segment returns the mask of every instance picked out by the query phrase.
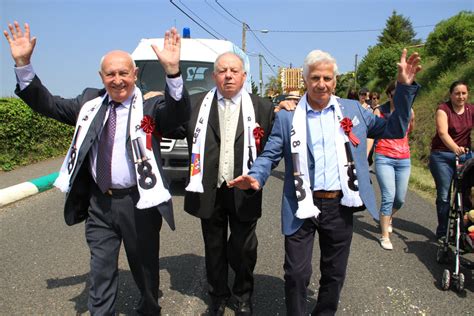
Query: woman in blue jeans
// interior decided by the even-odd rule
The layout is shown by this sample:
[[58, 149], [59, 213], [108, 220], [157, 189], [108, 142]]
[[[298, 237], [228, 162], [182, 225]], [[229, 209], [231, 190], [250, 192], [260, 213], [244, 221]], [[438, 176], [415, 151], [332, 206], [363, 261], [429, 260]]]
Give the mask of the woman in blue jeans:
[[[379, 139], [375, 147], [375, 170], [381, 193], [380, 222], [381, 233], [380, 244], [383, 249], [392, 250], [393, 246], [390, 240], [390, 234], [392, 231], [392, 217], [404, 204], [411, 169], [410, 152], [408, 141], [408, 134], [414, 127], [414, 113], [412, 109], [410, 122], [408, 130], [404, 138], [400, 139]], [[395, 109], [393, 98], [395, 91], [395, 82], [391, 82], [385, 91], [389, 100], [374, 111], [375, 114], [381, 117], [388, 118]]]
[[449, 101], [439, 105], [436, 114], [436, 133], [432, 140], [429, 167], [435, 182], [437, 194], [436, 203], [438, 221], [438, 225], [436, 229], [436, 238], [441, 238], [447, 234], [447, 227], [451, 198], [450, 193], [450, 188], [451, 182], [455, 173], [455, 157], [459, 156], [461, 162], [465, 160], [465, 154], [470, 151], [472, 145], [470, 136], [474, 121], [474, 105], [467, 103], [468, 99], [468, 87], [466, 83], [462, 81], [454, 81], [450, 87], [449, 92]]

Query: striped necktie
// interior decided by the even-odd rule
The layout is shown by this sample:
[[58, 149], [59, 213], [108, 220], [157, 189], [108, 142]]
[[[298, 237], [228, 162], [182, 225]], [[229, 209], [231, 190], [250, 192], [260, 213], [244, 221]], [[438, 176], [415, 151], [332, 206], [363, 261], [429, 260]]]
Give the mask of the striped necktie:
[[111, 186], [111, 167], [113, 150], [115, 133], [116, 129], [116, 117], [117, 119], [116, 108], [122, 104], [112, 101], [108, 104], [110, 105], [109, 114], [108, 118], [102, 130], [99, 142], [98, 149], [97, 159], [96, 164], [96, 181], [99, 187], [102, 192], [106, 192]]

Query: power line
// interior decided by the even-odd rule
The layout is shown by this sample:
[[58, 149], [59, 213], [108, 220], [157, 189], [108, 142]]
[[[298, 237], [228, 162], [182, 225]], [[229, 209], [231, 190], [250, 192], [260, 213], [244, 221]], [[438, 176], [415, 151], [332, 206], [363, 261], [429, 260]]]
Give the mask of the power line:
[[282, 60], [274, 55], [263, 43], [257, 36], [247, 23], [237, 18], [218, 2], [218, 0], [215, 0], [216, 4], [223, 9], [221, 10], [223, 10], [234, 19], [239, 22], [243, 24], [243, 27], [250, 31], [255, 38], [264, 49], [274, 58], [281, 63], [286, 64], [291, 64]]
[[212, 30], [219, 35], [224, 39], [227, 40], [227, 38], [221, 34], [211, 26], [202, 19], [193, 11], [180, 0], [179, 1], [180, 3], [198, 19]]
[[250, 31], [255, 38], [260, 44], [270, 55], [281, 63], [287, 65], [291, 63], [289, 63], [284, 61], [274, 55], [263, 43], [256, 35], [253, 30], [250, 30]]
[[271, 65], [269, 64], [264, 55], [261, 55], [266, 64], [275, 75], [277, 75], [277, 74]]
[[178, 6], [174, 3], [173, 4], [173, 0], [170, 0], [171, 5], [172, 4], [180, 11], [184, 14], [195, 23], [205, 31], [216, 39], [220, 39], [218, 37], [213, 34], [208, 30], [204, 27], [198, 22], [190, 16]]
[[276, 75], [278, 74], [274, 71], [273, 67], [269, 64], [269, 63], [265, 57], [265, 55], [258, 53], [260, 54], [254, 53], [246, 53], [250, 56], [255, 57], [262, 57], [269, 69]]
[[[385, 30], [383, 29], [360, 29], [358, 30], [267, 30], [265, 31], [276, 33], [351, 33], [370, 32], [377, 32]], [[437, 25], [422, 25], [420, 26], [415, 26], [412, 28], [420, 28], [433, 27]], [[248, 29], [252, 32], [253, 30]]]
[[236, 26], [238, 26], [240, 25], [231, 20], [226, 16], [219, 11], [215, 8], [209, 4], [207, 0], [205, 0], [205, 3], [214, 11], [229, 22], [230, 23]]
[[245, 23], [244, 22], [240, 20], [233, 15], [226, 9], [216, 0], [215, 0], [216, 4], [220, 6], [224, 11], [237, 21], [241, 23]]

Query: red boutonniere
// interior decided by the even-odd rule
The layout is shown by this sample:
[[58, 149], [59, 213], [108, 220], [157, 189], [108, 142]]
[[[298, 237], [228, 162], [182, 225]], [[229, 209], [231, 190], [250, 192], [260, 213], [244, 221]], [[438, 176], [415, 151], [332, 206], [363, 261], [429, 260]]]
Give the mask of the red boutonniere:
[[253, 133], [255, 140], [256, 148], [258, 153], [261, 152], [261, 139], [264, 135], [264, 129], [262, 128], [257, 124], [257, 126], [253, 129]]
[[141, 125], [140, 126], [146, 134], [146, 148], [149, 150], [153, 149], [152, 148], [152, 134], [156, 126], [154, 121], [152, 117], [148, 115], [145, 115], [141, 121]]
[[357, 146], [360, 142], [360, 141], [352, 132], [353, 123], [352, 122], [350, 118], [344, 117], [340, 122], [341, 127], [346, 135], [347, 135], [349, 139], [353, 146]]

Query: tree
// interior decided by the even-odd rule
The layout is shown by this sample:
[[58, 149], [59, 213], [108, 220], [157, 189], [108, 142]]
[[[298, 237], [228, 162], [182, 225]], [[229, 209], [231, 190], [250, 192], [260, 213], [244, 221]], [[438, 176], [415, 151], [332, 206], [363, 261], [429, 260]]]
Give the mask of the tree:
[[395, 44], [408, 44], [412, 45], [421, 43], [420, 39], [415, 39], [416, 34], [414, 30], [411, 22], [409, 18], [406, 18], [402, 15], [398, 15], [394, 9], [391, 16], [387, 19], [385, 27], [378, 39], [381, 46], [389, 46]]
[[425, 48], [428, 56], [438, 57], [438, 63], [443, 70], [457, 64], [465, 62], [474, 58], [474, 14], [469, 11], [462, 11], [457, 15], [452, 17], [437, 24], [433, 32], [430, 33], [427, 39]]
[[258, 94], [258, 90], [259, 90], [257, 85], [253, 79], [251, 80], [251, 84], [252, 94], [258, 95], [256, 94]]
[[335, 94], [340, 97], [345, 98], [348, 96], [349, 91], [358, 89], [355, 86], [355, 73], [353, 72], [348, 72], [344, 74], [342, 74], [337, 76], [337, 82]]
[[394, 79], [397, 69], [396, 63], [399, 61], [401, 51], [403, 47], [419, 44], [421, 41], [414, 38], [416, 34], [409, 19], [393, 11], [391, 16], [387, 19], [385, 28], [378, 37], [379, 43], [373, 47], [369, 47], [367, 53], [362, 60], [358, 68], [357, 75], [357, 82], [362, 86], [367, 86], [369, 85], [378, 90], [383, 90], [388, 82]]
[[274, 96], [280, 94], [282, 94], [282, 85], [279, 76], [272, 76], [268, 78], [268, 81], [266, 85], [265, 83], [265, 95], [268, 96]]

